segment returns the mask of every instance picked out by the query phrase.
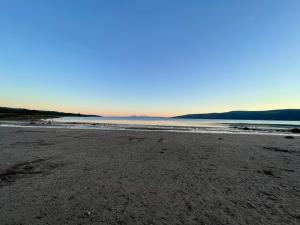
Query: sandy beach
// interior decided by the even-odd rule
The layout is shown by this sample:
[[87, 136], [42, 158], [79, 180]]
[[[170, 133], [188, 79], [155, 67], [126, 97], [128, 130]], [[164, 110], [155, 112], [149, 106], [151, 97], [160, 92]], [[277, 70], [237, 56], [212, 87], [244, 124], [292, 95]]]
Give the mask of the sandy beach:
[[300, 224], [300, 137], [288, 138], [283, 136], [222, 134], [200, 134], [145, 131], [111, 131], [70, 129], [20, 128], [0, 127], [0, 224], [7, 225], [64, 224], [170, 224], [198, 224], [202, 225], [239, 224]]

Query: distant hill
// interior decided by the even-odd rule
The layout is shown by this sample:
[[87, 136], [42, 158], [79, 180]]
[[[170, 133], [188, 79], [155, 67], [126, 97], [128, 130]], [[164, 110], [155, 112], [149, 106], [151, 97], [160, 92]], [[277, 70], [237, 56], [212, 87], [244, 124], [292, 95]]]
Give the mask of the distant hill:
[[0, 107], [0, 120], [7, 119], [19, 120], [34, 119], [40, 119], [55, 118], [62, 117], [75, 116], [84, 117], [91, 116], [95, 116], [99, 117], [96, 115], [88, 115], [77, 113], [68, 113], [53, 111], [52, 111], [32, 110], [20, 108], [19, 108]]
[[173, 117], [176, 118], [197, 119], [225, 119], [246, 120], [283, 120], [300, 121], [300, 109], [282, 109], [280, 110], [256, 111], [233, 111], [221, 113], [196, 114], [190, 114], [179, 116]]

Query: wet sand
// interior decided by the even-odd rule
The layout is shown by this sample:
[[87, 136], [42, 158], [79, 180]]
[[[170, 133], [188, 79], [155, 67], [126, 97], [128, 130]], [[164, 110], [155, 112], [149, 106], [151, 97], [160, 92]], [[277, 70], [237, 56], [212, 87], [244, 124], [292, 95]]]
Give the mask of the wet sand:
[[286, 138], [282, 136], [259, 135], [217, 134], [201, 134], [141, 131], [116, 131], [28, 128], [16, 128], [0, 127], [0, 225], [71, 224], [198, 224], [300, 224], [300, 137]]

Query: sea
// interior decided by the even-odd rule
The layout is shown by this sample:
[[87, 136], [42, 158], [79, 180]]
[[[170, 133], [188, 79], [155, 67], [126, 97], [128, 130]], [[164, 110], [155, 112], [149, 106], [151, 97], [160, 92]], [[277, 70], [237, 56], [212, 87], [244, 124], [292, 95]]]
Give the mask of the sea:
[[154, 130], [163, 131], [186, 132], [213, 133], [241, 133], [282, 134], [286, 135], [294, 128], [300, 127], [300, 121], [285, 121], [263, 120], [234, 120], [212, 119], [191, 119], [173, 118], [151, 117], [63, 117], [50, 120], [52, 123], [67, 124], [75, 126], [85, 127], [97, 129], [109, 129], [132, 130]]
[[291, 129], [300, 128], [300, 121], [289, 121], [267, 120], [237, 120], [215, 119], [190, 119], [174, 118], [152, 117], [134, 117], [64, 117], [52, 119], [48, 119], [38, 122], [31, 123], [23, 121], [1, 121], [0, 126], [21, 127], [35, 127], [56, 128], [79, 129], [89, 129], [112, 130], [127, 130], [160, 131], [179, 132], [202, 133], [225, 133], [248, 134], [287, 135], [300, 136], [300, 134], [291, 133]]

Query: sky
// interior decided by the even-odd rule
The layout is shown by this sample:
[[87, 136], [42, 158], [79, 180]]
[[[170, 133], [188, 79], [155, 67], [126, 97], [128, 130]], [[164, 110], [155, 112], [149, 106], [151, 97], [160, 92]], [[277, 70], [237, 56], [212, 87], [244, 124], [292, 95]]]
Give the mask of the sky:
[[86, 113], [108, 116], [146, 115], [151, 116], [171, 116], [192, 113], [221, 112], [233, 110], [262, 110], [286, 108], [300, 108], [300, 0], [212, 0], [106, 0], [42, 0], [0, 0], [0, 106], [16, 107]]

